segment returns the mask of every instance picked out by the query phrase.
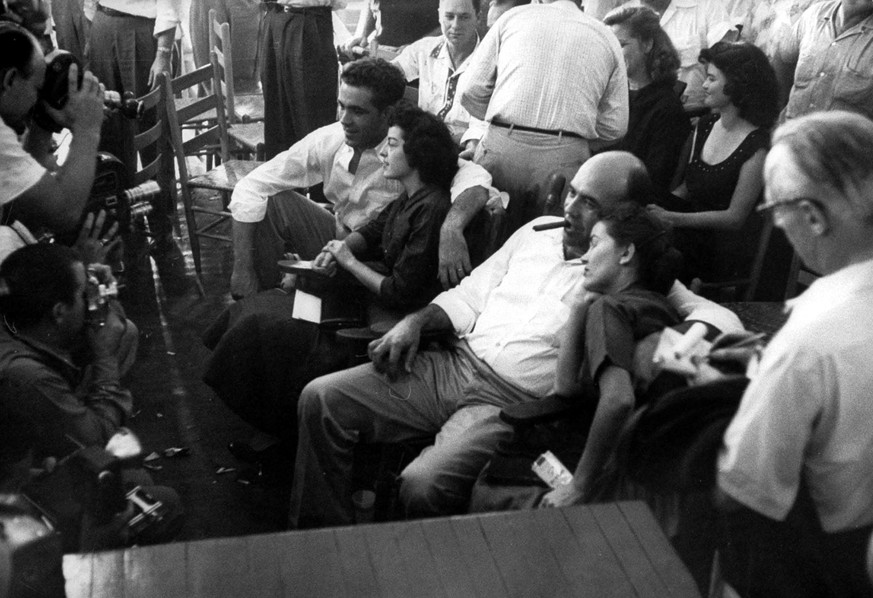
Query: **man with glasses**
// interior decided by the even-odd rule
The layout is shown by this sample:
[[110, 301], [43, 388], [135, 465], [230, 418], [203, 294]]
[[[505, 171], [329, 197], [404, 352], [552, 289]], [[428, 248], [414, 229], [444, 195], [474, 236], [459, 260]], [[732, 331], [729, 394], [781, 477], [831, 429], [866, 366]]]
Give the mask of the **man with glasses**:
[[871, 596], [873, 590], [864, 573], [864, 554], [873, 521], [873, 406], [873, 359], [869, 350], [873, 342], [873, 156], [873, 122], [851, 112], [820, 112], [790, 121], [777, 130], [765, 166], [766, 200], [760, 210], [769, 212], [805, 264], [822, 275], [799, 297], [788, 302], [791, 317], [765, 350], [724, 439], [724, 447], [718, 463], [718, 482], [723, 505], [734, 514], [728, 517], [728, 548], [725, 552], [725, 578], [744, 596]]
[[[438, 516], [465, 512], [474, 481], [501, 440], [511, 434], [511, 428], [499, 419], [499, 410], [511, 403], [539, 400], [551, 391], [557, 363], [558, 335], [582, 289], [583, 265], [580, 257], [587, 251], [589, 234], [597, 218], [597, 211], [633, 197], [644, 204], [653, 191], [643, 163], [627, 152], [605, 152], [587, 161], [576, 174], [565, 205], [566, 227], [556, 217], [542, 217], [517, 231], [498, 251], [457, 286], [439, 295], [428, 307], [408, 316], [368, 348], [372, 363], [318, 378], [303, 388], [298, 409], [299, 433], [290, 518], [291, 527], [311, 527], [352, 523], [350, 474], [356, 442], [395, 442], [437, 434], [435, 442], [402, 472], [401, 501], [409, 517]], [[695, 296], [678, 283], [668, 297], [683, 317], [706, 322], [724, 331], [742, 329], [735, 315], [724, 308]], [[445, 348], [418, 350], [422, 332], [455, 333]], [[548, 231], [536, 232], [533, 224], [559, 224]]]

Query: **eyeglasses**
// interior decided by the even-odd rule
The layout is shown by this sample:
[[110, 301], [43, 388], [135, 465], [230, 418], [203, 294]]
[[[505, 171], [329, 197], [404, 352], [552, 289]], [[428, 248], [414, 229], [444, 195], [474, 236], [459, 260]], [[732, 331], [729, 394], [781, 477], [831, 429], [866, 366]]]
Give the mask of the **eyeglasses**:
[[762, 203], [756, 207], [756, 212], [761, 213], [767, 213], [779, 207], [787, 206], [797, 204], [805, 201], [811, 203], [821, 209], [822, 209], [821, 203], [816, 199], [809, 197], [802, 196], [800, 197], [788, 198]]

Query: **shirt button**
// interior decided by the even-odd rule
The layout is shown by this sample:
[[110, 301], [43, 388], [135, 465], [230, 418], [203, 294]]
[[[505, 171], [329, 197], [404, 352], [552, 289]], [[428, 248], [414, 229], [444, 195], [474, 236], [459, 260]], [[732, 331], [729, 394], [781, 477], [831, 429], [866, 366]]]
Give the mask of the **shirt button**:
[[825, 72], [820, 72], [819, 77], [823, 77], [825, 76]]

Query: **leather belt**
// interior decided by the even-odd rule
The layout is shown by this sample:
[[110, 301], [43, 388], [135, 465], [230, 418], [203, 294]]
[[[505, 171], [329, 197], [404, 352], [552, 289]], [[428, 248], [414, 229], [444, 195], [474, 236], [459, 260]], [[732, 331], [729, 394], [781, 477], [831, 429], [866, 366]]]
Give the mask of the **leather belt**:
[[140, 18], [151, 20], [147, 17], [132, 14], [117, 10], [98, 4], [96, 10], [105, 14], [110, 17]]
[[567, 137], [585, 139], [583, 136], [577, 133], [573, 132], [558, 130], [549, 130], [505, 123], [498, 121], [492, 120], [490, 124], [497, 127], [521, 131], [561, 137]]
[[262, 6], [268, 11], [282, 13], [288, 13], [305, 14], [313, 12], [323, 12], [325, 11], [330, 12], [330, 6], [298, 7], [280, 4], [277, 2], [262, 2]]

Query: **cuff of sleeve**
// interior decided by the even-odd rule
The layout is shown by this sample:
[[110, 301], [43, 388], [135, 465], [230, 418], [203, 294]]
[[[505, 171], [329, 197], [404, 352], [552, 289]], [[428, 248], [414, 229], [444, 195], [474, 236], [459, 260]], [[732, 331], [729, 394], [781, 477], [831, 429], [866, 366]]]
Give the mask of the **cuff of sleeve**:
[[443, 292], [431, 302], [442, 309], [450, 319], [454, 331], [458, 337], [463, 337], [471, 332], [476, 319], [475, 315], [464, 302], [454, 298], [450, 292]]
[[720, 489], [732, 498], [750, 509], [764, 516], [777, 521], [781, 521], [785, 519], [790, 509], [790, 504], [787, 508], [779, 504], [770, 497], [754, 491], [758, 484], [738, 471], [729, 471], [719, 470], [717, 474], [717, 482]]
[[179, 21], [175, 19], [170, 19], [157, 17], [159, 18], [156, 19], [153, 36], [156, 37], [168, 30], [174, 30], [174, 38], [176, 33], [175, 30], [179, 23]]
[[232, 215], [233, 219], [239, 222], [250, 223], [256, 223], [264, 220], [266, 213], [266, 201], [251, 202], [237, 199], [232, 199], [228, 207]]

